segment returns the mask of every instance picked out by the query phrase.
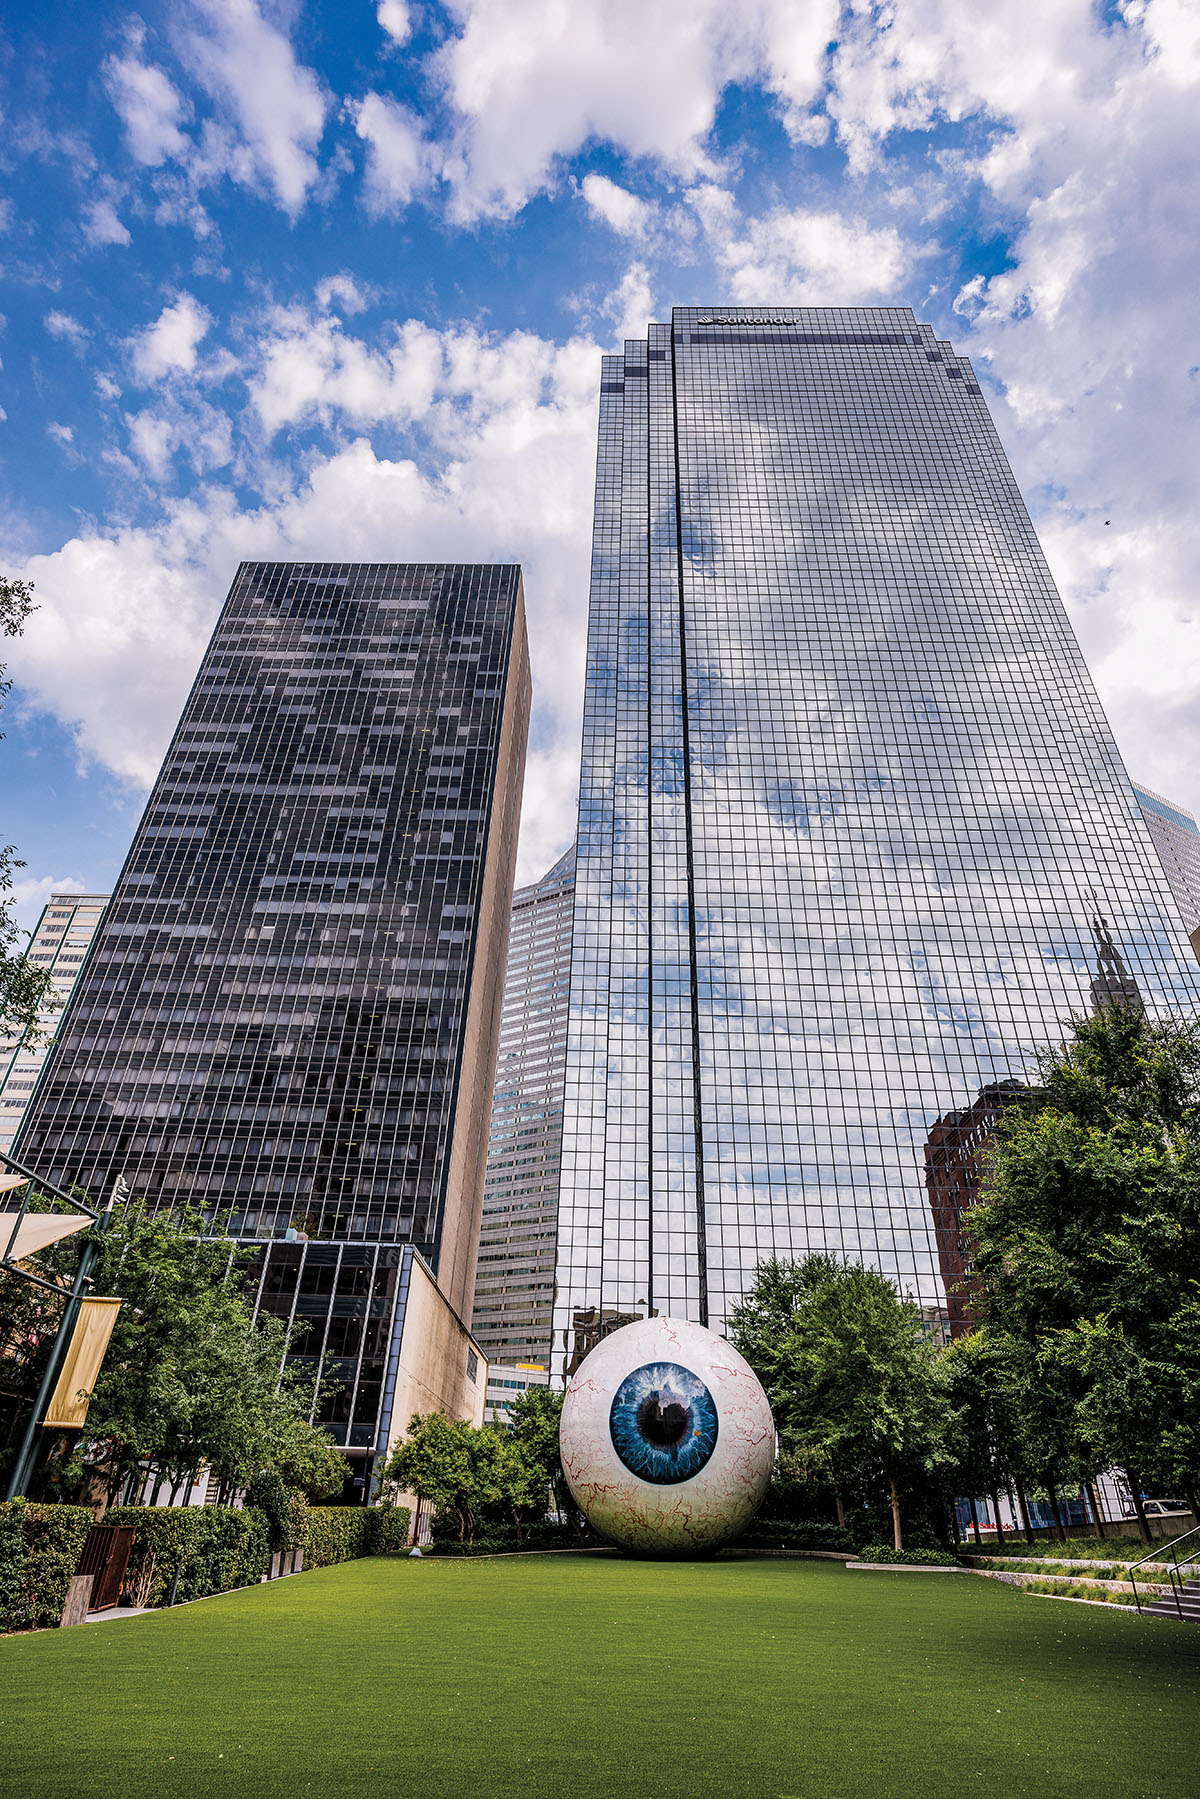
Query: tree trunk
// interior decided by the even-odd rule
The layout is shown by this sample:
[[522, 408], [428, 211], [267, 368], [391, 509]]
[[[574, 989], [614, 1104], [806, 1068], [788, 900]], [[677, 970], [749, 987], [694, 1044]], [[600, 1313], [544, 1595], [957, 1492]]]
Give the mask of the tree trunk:
[[1193, 1515], [1195, 1525], [1200, 1525], [1200, 1495], [1194, 1485], [1185, 1482], [1183, 1489], [1184, 1496]]
[[1087, 1495], [1091, 1508], [1098, 1538], [1103, 1540], [1105, 1536], [1105, 1528], [1100, 1507], [1098, 1491], [1093, 1480], [1089, 1480], [1085, 1483]]
[[1152, 1535], [1144, 1507], [1140, 1490], [1140, 1482], [1130, 1470], [1126, 1469], [1125, 1474], [1138, 1522], [1140, 1533], [1144, 1542], [1148, 1544], [1152, 1541]]
[[1005, 1545], [1005, 1539], [1001, 1520], [1000, 1501], [998, 1488], [994, 1487], [989, 1496], [992, 1501], [995, 1523], [996, 1545], [999, 1551], [1003, 1552]]
[[969, 1496], [969, 1502], [973, 1539], [977, 1549], [982, 1547], [978, 1521], [977, 1505], [974, 1496]]
[[903, 1549], [899, 1500], [895, 1480], [891, 1479], [889, 1483], [893, 1525], [894, 1549], [899, 1553]]
[[846, 1525], [846, 1520], [844, 1504], [840, 1493], [835, 1493], [835, 1500], [837, 1519], [837, 1523], [840, 1528], [844, 1529]]
[[1035, 1543], [1035, 1535], [1031, 1525], [1027, 1502], [1022, 1483], [1018, 1478], [1014, 1477], [1013, 1483], [1016, 1494], [1025, 1537], [1030, 1544]]
[[1066, 1543], [1066, 1534], [1056, 1489], [1052, 1482], [1047, 1480], [1047, 1492], [1054, 1521], [1057, 1539], [1062, 1543]]

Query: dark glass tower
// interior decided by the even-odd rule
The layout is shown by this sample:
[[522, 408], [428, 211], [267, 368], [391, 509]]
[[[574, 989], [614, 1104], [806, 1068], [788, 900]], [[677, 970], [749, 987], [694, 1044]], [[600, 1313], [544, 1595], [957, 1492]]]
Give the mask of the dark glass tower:
[[366, 1454], [388, 1440], [400, 1328], [414, 1249], [426, 1259], [459, 1317], [470, 1318], [530, 695], [520, 573], [515, 566], [253, 563], [240, 567], [20, 1136], [17, 1153], [58, 1182], [104, 1193], [117, 1173], [156, 1207], [186, 1202], [259, 1244], [260, 1304], [297, 1324], [296, 1350], [339, 1389], [325, 1417], [341, 1443]]
[[936, 1120], [1028, 1070], [1028, 1054], [1117, 977], [1154, 1009], [1196, 1006], [1197, 968], [1128, 780], [970, 365], [903, 308], [681, 310], [603, 365], [560, 1214], [556, 1369], [619, 1320], [653, 1310], [721, 1325], [761, 1258], [823, 1250], [862, 1258], [943, 1313], [945, 1296], [925, 1183], [925, 1147]]

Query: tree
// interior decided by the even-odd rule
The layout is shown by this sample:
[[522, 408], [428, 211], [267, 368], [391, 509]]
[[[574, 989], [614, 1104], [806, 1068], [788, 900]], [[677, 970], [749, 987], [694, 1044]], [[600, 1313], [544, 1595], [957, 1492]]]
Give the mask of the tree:
[[1150, 1536], [1139, 1496], [1147, 1480], [1195, 1498], [1200, 1470], [1200, 1023], [1151, 1020], [1138, 1005], [1118, 1004], [1073, 1022], [1070, 1040], [1042, 1054], [1036, 1104], [1006, 1114], [991, 1154], [985, 1192], [965, 1220], [981, 1314], [990, 1329], [1020, 1345], [1027, 1371], [1036, 1371], [1036, 1389], [1054, 1397], [1060, 1416], [1051, 1432], [1045, 1400], [1031, 1425], [1045, 1455], [1057, 1433], [1063, 1462], [1079, 1470], [1113, 1463], [1125, 1469], [1144, 1536]]
[[[38, 969], [15, 946], [20, 933], [12, 915], [14, 873], [25, 866], [12, 845], [0, 846], [0, 1040], [22, 1040], [33, 1044], [46, 1034], [45, 1014], [53, 1008], [53, 992], [50, 971]], [[32, 584], [0, 576], [0, 635], [18, 637], [34, 608]], [[0, 663], [0, 708], [12, 688], [6, 665]]]
[[518, 1395], [508, 1406], [507, 1426], [511, 1439], [529, 1470], [532, 1507], [540, 1500], [544, 1512], [547, 1492], [551, 1495], [559, 1518], [569, 1518], [578, 1528], [581, 1515], [571, 1498], [559, 1452], [559, 1434], [564, 1393], [542, 1386], [530, 1386]]
[[901, 1491], [908, 1482], [928, 1480], [951, 1465], [953, 1417], [934, 1347], [920, 1313], [881, 1272], [815, 1253], [794, 1264], [772, 1260], [759, 1266], [754, 1284], [730, 1319], [729, 1338], [755, 1369], [769, 1396], [785, 1451], [828, 1467], [839, 1494], [882, 1487], [890, 1502], [895, 1548], [902, 1548]]
[[[205, 1220], [197, 1213], [150, 1213], [140, 1201], [115, 1207], [107, 1233], [98, 1237], [93, 1291], [124, 1300], [90, 1403], [87, 1428], [68, 1469], [82, 1474], [84, 1461], [103, 1480], [110, 1504], [130, 1478], [152, 1463], [173, 1499], [207, 1461], [224, 1497], [268, 1467], [321, 1494], [334, 1488], [332, 1457], [338, 1461], [336, 1486], [340, 1487], [346, 1467], [327, 1434], [308, 1422], [314, 1399], [311, 1380], [283, 1367], [289, 1336], [281, 1321], [265, 1315], [255, 1321], [239, 1276], [249, 1253], [226, 1239], [204, 1239]], [[8, 1342], [23, 1345], [22, 1396], [29, 1404], [61, 1309], [60, 1299], [7, 1275], [0, 1277], [0, 1319]], [[56, 1245], [60, 1268], [74, 1250]]]
[[434, 1413], [412, 1416], [406, 1437], [394, 1447], [380, 1475], [384, 1483], [398, 1492], [410, 1492], [431, 1504], [437, 1514], [450, 1515], [457, 1525], [460, 1542], [473, 1543], [488, 1513], [500, 1512], [512, 1519], [520, 1536], [522, 1515], [546, 1501], [541, 1469], [508, 1430], [489, 1424], [478, 1427]]

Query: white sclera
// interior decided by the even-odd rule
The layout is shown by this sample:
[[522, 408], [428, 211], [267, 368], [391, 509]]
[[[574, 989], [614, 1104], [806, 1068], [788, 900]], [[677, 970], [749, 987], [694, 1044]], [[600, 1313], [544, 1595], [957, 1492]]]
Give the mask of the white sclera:
[[[598, 1533], [623, 1548], [673, 1553], [711, 1548], [736, 1536], [754, 1515], [769, 1482], [775, 1455], [774, 1422], [765, 1392], [748, 1364], [728, 1342], [697, 1324], [670, 1318], [651, 1318], [626, 1326], [604, 1339], [585, 1359], [570, 1382], [563, 1405], [559, 1444], [571, 1494]], [[678, 1363], [700, 1378], [708, 1388], [718, 1413], [718, 1440], [710, 1458], [692, 1479], [662, 1486], [644, 1480], [624, 1465], [611, 1441], [610, 1416], [613, 1399], [623, 1380], [634, 1370], [654, 1362]]]

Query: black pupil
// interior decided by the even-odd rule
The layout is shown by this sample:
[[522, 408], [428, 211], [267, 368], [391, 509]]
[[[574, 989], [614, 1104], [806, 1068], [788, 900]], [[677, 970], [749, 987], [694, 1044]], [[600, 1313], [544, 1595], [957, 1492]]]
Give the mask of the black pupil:
[[644, 1439], [660, 1448], [668, 1448], [678, 1443], [683, 1437], [688, 1426], [689, 1409], [672, 1396], [668, 1390], [653, 1392], [640, 1404], [637, 1415], [638, 1428]]

